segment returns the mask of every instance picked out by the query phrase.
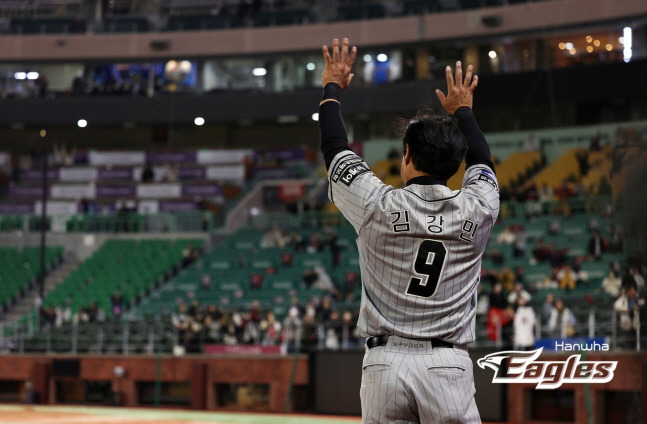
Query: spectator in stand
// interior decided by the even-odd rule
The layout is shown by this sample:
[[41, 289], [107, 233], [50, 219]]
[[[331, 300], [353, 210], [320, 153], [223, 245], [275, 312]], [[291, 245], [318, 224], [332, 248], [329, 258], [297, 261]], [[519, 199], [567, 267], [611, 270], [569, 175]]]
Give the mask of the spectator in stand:
[[99, 309], [96, 303], [97, 302], [92, 301], [86, 310], [87, 320], [89, 322], [97, 322], [99, 317]]
[[497, 242], [500, 244], [511, 244], [514, 242], [515, 238], [515, 233], [512, 226], [506, 226], [497, 237]]
[[342, 295], [343, 299], [352, 300], [355, 298], [355, 293], [360, 286], [360, 283], [358, 273], [354, 271], [345, 271], [344, 276]]
[[303, 243], [303, 239], [301, 235], [298, 231], [292, 231], [287, 237], [287, 246], [297, 252], [303, 251], [304, 249]]
[[112, 316], [116, 319], [120, 318], [123, 313], [124, 309], [124, 300], [119, 289], [111, 297], [111, 312]]
[[548, 322], [552, 314], [553, 308], [554, 310], [554, 305], [555, 299], [553, 294], [549, 292], [546, 296], [544, 303], [542, 305], [542, 318], [546, 321], [544, 322]]
[[170, 183], [174, 183], [178, 182], [178, 174], [179, 168], [178, 164], [174, 164], [166, 163], [164, 167], [164, 181]]
[[193, 244], [189, 244], [183, 251], [182, 263], [182, 267], [185, 267], [189, 265], [194, 262], [194, 261], [200, 257], [200, 253], [199, 249], [195, 248]]
[[601, 286], [601, 290], [606, 293], [613, 297], [617, 297], [619, 296], [622, 283], [622, 280], [618, 277], [613, 269], [611, 269], [608, 274], [603, 280]]
[[488, 311], [489, 307], [489, 295], [484, 292], [484, 285], [480, 283], [477, 287], [477, 296], [476, 315], [486, 315]]
[[528, 350], [534, 347], [535, 340], [534, 333], [536, 322], [536, 316], [533, 308], [527, 305], [527, 300], [523, 297], [519, 296], [517, 302], [517, 308], [514, 315], [513, 328], [514, 326], [514, 350]]
[[629, 273], [631, 277], [632, 277], [636, 284], [637, 290], [638, 292], [642, 292], [645, 288], [645, 280], [641, 274], [640, 273], [637, 267], [633, 266], [630, 269]]
[[302, 322], [299, 316], [300, 312], [296, 306], [293, 306], [289, 309], [288, 314], [283, 323], [284, 335], [284, 339], [287, 349], [287, 353], [299, 352], [301, 344], [302, 334]]
[[493, 289], [489, 296], [489, 308], [497, 308], [503, 310], [508, 304], [505, 296], [503, 292], [503, 286], [500, 282], [494, 283]]
[[291, 267], [293, 263], [293, 254], [290, 252], [283, 252], [281, 255], [281, 266], [284, 267]]
[[287, 244], [288, 240], [281, 229], [275, 226], [267, 232], [263, 237], [260, 242], [260, 247], [264, 249], [267, 248], [284, 248]]
[[596, 260], [600, 260], [603, 252], [606, 250], [606, 241], [602, 237], [598, 228], [594, 228], [593, 233], [588, 243], [588, 252], [592, 259]]
[[312, 269], [306, 270], [303, 276], [303, 282], [306, 288], [315, 289], [319, 289], [325, 291], [329, 295], [337, 297], [338, 295], [337, 290], [332, 281], [332, 280], [326, 271], [324, 267], [317, 266]]
[[401, 160], [402, 156], [401, 152], [394, 148], [388, 153], [389, 168], [388, 171], [388, 175], [398, 177], [400, 176]]
[[615, 224], [610, 224], [610, 233], [609, 237], [608, 242], [609, 251], [618, 253], [623, 251], [624, 234], [617, 228]]
[[334, 230], [327, 233], [326, 245], [329, 247], [331, 254], [331, 259], [333, 266], [337, 266], [341, 261], [341, 250], [337, 242], [337, 234]]
[[570, 266], [566, 265], [559, 270], [557, 274], [557, 278], [559, 282], [559, 288], [569, 291], [575, 289], [577, 279], [577, 275]]
[[505, 261], [505, 257], [501, 251], [497, 249], [493, 249], [488, 253], [484, 254], [484, 257], [491, 259], [494, 265], [499, 265], [497, 266], [503, 265]]
[[550, 221], [550, 222], [547, 230], [550, 235], [559, 235], [561, 232], [561, 220], [555, 219], [554, 219]]
[[511, 271], [509, 267], [505, 267], [498, 277], [498, 281], [502, 284], [503, 288], [508, 292], [514, 290], [515, 278], [515, 274]]
[[332, 320], [334, 311], [332, 303], [331, 298], [325, 295], [322, 300], [321, 304], [317, 312], [317, 321], [323, 324], [328, 324]]
[[95, 202], [93, 200], [85, 198], [82, 198], [80, 201], [81, 212], [84, 214], [94, 214], [97, 210]]
[[546, 261], [549, 257], [551, 252], [548, 246], [544, 245], [543, 239], [539, 239], [536, 244], [535, 248], [533, 250], [533, 257], [538, 263], [542, 263]]
[[483, 267], [482, 266], [481, 274], [482, 284], [484, 284], [488, 286], [493, 290], [494, 286], [498, 281], [498, 271], [495, 269], [491, 269], [489, 270]]
[[524, 229], [522, 225], [518, 225], [514, 230], [515, 235], [513, 245], [513, 257], [517, 258], [521, 258], [525, 257], [526, 252], [526, 248], [527, 236]]
[[539, 190], [538, 191], [538, 200], [543, 203], [545, 202], [549, 202], [553, 200], [554, 200], [554, 192], [552, 188], [546, 183], [543, 183]]
[[142, 172], [141, 177], [141, 181], [145, 183], [150, 183], [155, 181], [155, 176], [154, 169], [150, 164], [146, 164], [145, 167]]
[[640, 310], [644, 305], [646, 301], [638, 296], [638, 288], [634, 281], [623, 286], [622, 295], [618, 298], [614, 304], [614, 311], [619, 314], [620, 319], [619, 324], [624, 333], [624, 340], [623, 347], [630, 348], [636, 347], [636, 331], [640, 326]]
[[535, 218], [542, 214], [542, 206], [539, 200], [539, 194], [535, 183], [531, 181], [528, 183], [527, 188], [525, 192], [525, 202], [526, 214], [527, 218]]
[[554, 243], [550, 243], [548, 247], [548, 251], [549, 253], [548, 257], [548, 261], [552, 267], [559, 267], [563, 265], [566, 260], [566, 256], [570, 248], [568, 247], [557, 249]]
[[307, 245], [305, 249], [307, 253], [316, 253], [321, 251], [324, 249], [325, 245], [319, 233], [313, 233], [310, 237]]
[[263, 275], [259, 273], [254, 273], [250, 275], [250, 281], [249, 285], [250, 289], [255, 290], [259, 290], [263, 288]]
[[583, 149], [583, 150], [578, 151], [576, 154], [576, 158], [578, 163], [579, 171], [581, 176], [584, 177], [588, 174], [590, 166], [589, 167], [588, 156], [588, 151]]
[[559, 338], [572, 337], [575, 333], [574, 326], [576, 322], [575, 317], [571, 310], [567, 307], [566, 307], [561, 299], [556, 299], [549, 321], [549, 330], [552, 337]]
[[507, 299], [508, 304], [513, 305], [517, 305], [520, 298], [523, 298], [527, 304], [531, 299], [531, 294], [526, 291], [521, 283], [517, 282], [514, 286], [514, 290], [509, 293]]

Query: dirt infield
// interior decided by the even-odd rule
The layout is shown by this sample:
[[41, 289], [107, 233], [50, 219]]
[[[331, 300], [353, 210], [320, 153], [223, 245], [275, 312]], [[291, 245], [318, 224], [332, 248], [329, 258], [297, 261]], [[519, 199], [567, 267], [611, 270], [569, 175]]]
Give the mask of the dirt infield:
[[25, 408], [25, 410], [19, 411], [2, 411], [0, 414], [0, 423], [5, 424], [85, 424], [109, 424], [113, 423], [124, 424], [134, 424], [138, 423], [145, 424], [151, 423], [170, 424], [221, 424], [216, 421], [205, 422], [201, 421], [171, 420], [144, 420], [137, 418], [108, 417], [69, 412], [50, 412], [36, 411], [30, 408]]
[[332, 417], [309, 415], [249, 414], [245, 413], [215, 413], [191, 411], [147, 409], [83, 407], [0, 405], [0, 424], [167, 424], [284, 424], [309, 423], [319, 424], [358, 423], [361, 419], [354, 417]]

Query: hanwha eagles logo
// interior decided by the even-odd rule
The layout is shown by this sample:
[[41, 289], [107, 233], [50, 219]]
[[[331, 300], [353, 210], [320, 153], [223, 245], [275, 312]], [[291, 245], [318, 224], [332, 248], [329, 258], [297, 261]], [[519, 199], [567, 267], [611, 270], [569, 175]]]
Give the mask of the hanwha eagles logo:
[[[580, 355], [573, 355], [562, 361], [541, 361], [537, 360], [542, 352], [543, 348], [532, 351], [505, 351], [493, 353], [477, 360], [477, 364], [481, 369], [489, 368], [495, 371], [492, 383], [530, 383], [537, 384], [536, 389], [555, 389], [566, 383], [605, 383], [611, 381], [614, 375], [614, 371], [617, 365], [617, 361], [580, 361]], [[503, 364], [507, 359], [507, 367]]]

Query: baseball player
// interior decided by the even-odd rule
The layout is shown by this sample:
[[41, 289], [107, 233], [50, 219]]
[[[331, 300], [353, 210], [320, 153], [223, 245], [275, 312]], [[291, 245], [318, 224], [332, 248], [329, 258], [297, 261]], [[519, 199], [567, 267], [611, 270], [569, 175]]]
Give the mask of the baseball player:
[[[362, 281], [362, 296], [358, 328], [367, 341], [360, 394], [363, 423], [481, 423], [474, 399], [473, 368], [466, 346], [475, 339], [475, 312], [482, 254], [499, 210], [498, 186], [488, 145], [476, 122], [471, 109], [473, 96], [478, 81], [470, 65], [463, 80], [461, 63], [457, 61], [455, 78], [449, 66], [446, 71], [448, 94], [436, 90], [439, 100], [450, 115], [420, 114], [409, 122], [404, 134], [401, 176], [406, 186], [399, 190], [383, 184], [370, 170], [365, 162], [348, 148], [347, 135], [341, 115], [340, 94], [354, 78], [351, 69], [357, 54], [356, 48], [349, 49], [348, 39], [344, 39], [340, 50], [339, 40], [334, 39], [331, 56], [327, 46], [323, 46], [323, 55], [326, 63], [322, 78], [324, 89], [319, 111], [321, 146], [329, 176], [329, 197], [357, 231]], [[461, 190], [451, 191], [445, 183], [457, 170], [463, 158], [467, 166]]]

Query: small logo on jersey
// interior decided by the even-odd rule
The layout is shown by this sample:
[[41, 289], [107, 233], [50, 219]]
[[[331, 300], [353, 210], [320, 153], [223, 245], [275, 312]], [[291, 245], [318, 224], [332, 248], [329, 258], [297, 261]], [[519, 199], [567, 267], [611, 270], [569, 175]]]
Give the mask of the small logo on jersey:
[[[483, 369], [487, 367], [495, 371], [492, 383], [527, 383], [536, 384], [536, 389], [555, 389], [566, 383], [605, 383], [612, 380], [618, 361], [580, 361], [580, 355], [573, 355], [562, 361], [537, 361], [542, 351], [543, 347], [533, 351], [510, 351], [496, 352], [479, 359], [476, 364]], [[503, 363], [508, 360], [507, 368]]]
[[483, 174], [478, 176], [478, 180], [483, 181], [491, 185], [495, 188], [497, 188], [497, 186], [494, 180], [488, 175], [484, 173]]
[[362, 174], [366, 173], [370, 171], [363, 163], [361, 163], [347, 168], [344, 172], [340, 179], [341, 182], [348, 186], [353, 182], [355, 178]]
[[419, 349], [426, 348], [426, 345], [422, 343], [406, 342], [393, 342], [391, 347], [410, 348], [415, 349]]
[[338, 182], [341, 180], [348, 187], [357, 176], [370, 171], [370, 169], [364, 164], [362, 159], [354, 154], [347, 157], [347, 158], [340, 160], [332, 174], [331, 179], [334, 182]]

